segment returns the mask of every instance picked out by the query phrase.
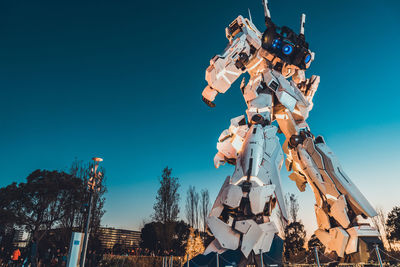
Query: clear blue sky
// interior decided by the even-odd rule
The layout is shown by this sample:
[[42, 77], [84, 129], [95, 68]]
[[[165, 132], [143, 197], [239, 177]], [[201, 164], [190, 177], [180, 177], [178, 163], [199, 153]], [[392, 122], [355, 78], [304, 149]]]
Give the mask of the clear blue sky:
[[[260, 31], [264, 30], [261, 0], [241, 1], [236, 0], [202, 1], [76, 1], [19, 1], [3, 1], [0, 5], [0, 168], [0, 187], [15, 181], [23, 181], [28, 174], [36, 169], [67, 169], [75, 157], [86, 161], [95, 156], [103, 157], [108, 176], [107, 212], [103, 223], [110, 226], [137, 229], [143, 219], [149, 218], [158, 186], [158, 178], [166, 165], [173, 168], [173, 174], [180, 178], [183, 216], [184, 198], [189, 185], [209, 189], [213, 200], [226, 175], [232, 174], [233, 168], [225, 166], [218, 170], [214, 169], [212, 160], [216, 151], [216, 142], [220, 132], [228, 126], [230, 118], [243, 114], [246, 107], [236, 83], [227, 94], [218, 96], [216, 108], [210, 109], [201, 100], [201, 93], [205, 85], [204, 73], [211, 57], [223, 50], [226, 44], [224, 28], [240, 14], [247, 16], [247, 8], [251, 9], [254, 21]], [[399, 80], [400, 1], [289, 1], [270, 0], [270, 8], [273, 20], [280, 25], [287, 25], [297, 30], [301, 12], [307, 13], [306, 38], [317, 57], [307, 75], [317, 74], [321, 76], [320, 87], [314, 99], [315, 105], [308, 121], [314, 134], [323, 134], [331, 148], [336, 152], [349, 175], [374, 206], [380, 205], [387, 209], [400, 204], [398, 193], [400, 178], [398, 167], [400, 160]], [[300, 195], [284, 170], [281, 177], [286, 191], [298, 193], [301, 203], [301, 215], [309, 231], [315, 227], [312, 194], [309, 189]]]

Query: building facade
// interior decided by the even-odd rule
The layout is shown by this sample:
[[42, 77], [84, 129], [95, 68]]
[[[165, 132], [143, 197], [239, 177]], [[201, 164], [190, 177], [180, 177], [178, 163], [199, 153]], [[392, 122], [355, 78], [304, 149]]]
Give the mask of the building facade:
[[113, 249], [115, 245], [119, 245], [125, 249], [131, 249], [139, 247], [141, 238], [141, 231], [134, 231], [130, 230], [120, 229], [101, 227], [99, 230], [99, 238], [103, 248], [106, 249]]
[[26, 247], [28, 243], [29, 239], [29, 233], [23, 230], [15, 230], [14, 238], [13, 241], [13, 245], [19, 247]]

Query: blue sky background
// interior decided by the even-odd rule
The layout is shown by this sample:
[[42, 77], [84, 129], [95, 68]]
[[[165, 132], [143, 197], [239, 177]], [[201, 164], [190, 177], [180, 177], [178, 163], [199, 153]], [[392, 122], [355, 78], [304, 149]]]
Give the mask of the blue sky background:
[[[264, 30], [261, 0], [243, 1], [233, 0], [205, 1], [76, 1], [35, 1], [19, 0], [0, 2], [0, 187], [15, 181], [23, 181], [28, 174], [37, 168], [66, 170], [75, 158], [87, 160], [94, 156], [103, 157], [108, 176], [107, 212], [102, 223], [109, 226], [138, 229], [142, 220], [150, 217], [162, 169], [168, 164], [181, 182], [181, 215], [184, 219], [184, 200], [188, 186], [193, 184], [197, 189], [208, 188], [214, 199], [225, 177], [233, 172], [233, 168], [225, 166], [217, 170], [213, 166], [217, 138], [222, 130], [228, 127], [230, 118], [243, 114], [245, 105], [237, 83], [224, 95], [219, 95], [216, 101], [217, 107], [211, 110], [201, 100], [201, 93], [205, 85], [204, 74], [210, 58], [224, 49], [227, 43], [224, 28], [240, 14], [247, 16], [247, 8], [251, 9], [254, 22], [260, 31]], [[321, 83], [314, 100], [315, 105], [308, 121], [315, 135], [322, 134], [340, 159], [345, 170], [374, 206], [382, 206], [387, 210], [400, 203], [398, 192], [400, 181], [398, 166], [400, 162], [399, 77], [400, 1], [286, 1], [270, 0], [270, 10], [275, 23], [298, 29], [301, 12], [307, 13], [306, 38], [317, 57], [307, 75], [317, 74], [321, 76]], [[282, 178], [285, 191], [299, 194], [301, 216], [309, 233], [315, 228], [313, 209], [314, 200], [310, 189], [301, 195], [283, 170]]]

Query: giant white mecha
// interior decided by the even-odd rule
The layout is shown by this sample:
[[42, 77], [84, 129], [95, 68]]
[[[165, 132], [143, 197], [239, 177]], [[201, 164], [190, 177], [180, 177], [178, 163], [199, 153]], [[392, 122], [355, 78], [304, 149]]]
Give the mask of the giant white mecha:
[[[208, 247], [205, 253], [240, 249], [244, 256], [248, 257], [252, 251], [256, 254], [269, 251], [274, 237], [279, 232], [274, 222], [270, 220], [271, 213], [277, 203], [283, 218], [288, 219], [280, 178], [280, 170], [284, 160], [283, 153], [286, 155], [285, 166], [290, 173], [289, 178], [294, 181], [300, 191], [304, 191], [308, 183], [316, 198], [315, 211], [318, 227], [315, 234], [328, 251], [335, 251], [339, 257], [359, 252], [359, 237], [379, 237], [379, 232], [368, 224], [360, 223], [360, 218], [376, 217], [376, 211], [344, 172], [336, 157], [321, 136], [314, 137], [306, 121], [313, 106], [312, 100], [320, 81], [320, 77], [312, 74], [311, 78], [305, 78], [305, 72], [314, 59], [314, 53], [310, 51], [304, 35], [305, 15], [301, 16], [300, 33], [296, 33], [288, 27], [278, 27], [272, 21], [266, 0], [263, 1], [266, 29], [262, 34], [250, 20], [239, 15], [226, 29], [226, 34], [229, 44], [222, 54], [212, 58], [206, 72], [206, 80], [208, 84], [202, 93], [203, 101], [211, 107], [215, 106], [214, 101], [217, 95], [226, 92], [239, 76], [247, 72], [250, 77], [246, 85], [244, 78], [240, 87], [247, 105], [246, 114], [232, 119], [230, 127], [221, 133], [217, 146], [218, 152], [213, 160], [216, 168], [227, 162], [236, 166], [232, 177], [227, 177], [208, 216], [207, 224], [215, 239]], [[282, 150], [276, 132], [282, 132], [286, 138]], [[275, 120], [280, 127], [272, 125]]]

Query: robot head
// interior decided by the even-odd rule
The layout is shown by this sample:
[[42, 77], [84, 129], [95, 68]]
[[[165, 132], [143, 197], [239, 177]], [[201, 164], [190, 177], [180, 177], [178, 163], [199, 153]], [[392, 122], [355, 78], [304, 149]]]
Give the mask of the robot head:
[[285, 26], [281, 27], [276, 26], [272, 21], [270, 17], [270, 13], [267, 6], [267, 0], [262, 1], [264, 5], [266, 28], [262, 38], [262, 48], [266, 50], [269, 53], [277, 57], [287, 64], [292, 65], [304, 70], [309, 67], [313, 58], [312, 52], [308, 49], [309, 45], [305, 40], [304, 32], [305, 16], [306, 15], [302, 14], [301, 21], [300, 33], [296, 34], [293, 30]]

